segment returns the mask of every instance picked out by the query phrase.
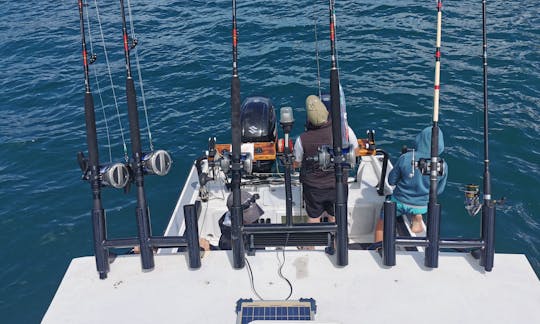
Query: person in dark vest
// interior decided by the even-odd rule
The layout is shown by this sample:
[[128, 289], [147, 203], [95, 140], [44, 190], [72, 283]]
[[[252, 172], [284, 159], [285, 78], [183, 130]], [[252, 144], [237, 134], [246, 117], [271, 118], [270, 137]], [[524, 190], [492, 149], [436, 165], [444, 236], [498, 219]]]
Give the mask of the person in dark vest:
[[[318, 148], [324, 145], [328, 145], [332, 146], [332, 123], [329, 117], [329, 113], [322, 101], [316, 95], [311, 95], [306, 98], [307, 123], [306, 128], [308, 129], [297, 138], [294, 147], [294, 168], [300, 168], [300, 180], [303, 186], [303, 195], [309, 223], [316, 223], [321, 221], [321, 217], [328, 217], [328, 222], [335, 222], [334, 211], [334, 205], [336, 200], [335, 177], [335, 172], [333, 168], [325, 170], [321, 169], [318, 163], [313, 158], [317, 156]], [[358, 146], [357, 140], [353, 131], [348, 127], [349, 140], [355, 150]], [[343, 173], [347, 174], [347, 170]]]

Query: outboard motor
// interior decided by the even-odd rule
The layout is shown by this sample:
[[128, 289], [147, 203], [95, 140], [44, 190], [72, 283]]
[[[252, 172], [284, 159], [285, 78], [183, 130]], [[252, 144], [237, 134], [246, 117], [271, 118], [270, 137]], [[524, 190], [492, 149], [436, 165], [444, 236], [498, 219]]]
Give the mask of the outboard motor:
[[[277, 135], [276, 121], [277, 119], [273, 103], [269, 98], [261, 96], [256, 96], [252, 97], [247, 97], [244, 101], [241, 107], [241, 135], [242, 143], [267, 142], [275, 142]], [[271, 171], [274, 161], [254, 161], [253, 166], [253, 172], [267, 173]]]

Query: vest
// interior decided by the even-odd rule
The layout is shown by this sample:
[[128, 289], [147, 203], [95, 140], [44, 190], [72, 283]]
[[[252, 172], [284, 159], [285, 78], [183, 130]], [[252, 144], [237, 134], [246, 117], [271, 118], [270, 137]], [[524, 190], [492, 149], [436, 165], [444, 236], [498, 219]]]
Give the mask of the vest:
[[324, 145], [332, 145], [332, 124], [329, 122], [319, 127], [312, 127], [302, 134], [300, 136], [303, 149], [303, 155], [300, 172], [300, 181], [305, 185], [321, 189], [326, 189], [335, 188], [335, 174], [333, 166], [324, 172], [320, 167], [318, 162], [311, 160], [318, 155], [318, 148]]

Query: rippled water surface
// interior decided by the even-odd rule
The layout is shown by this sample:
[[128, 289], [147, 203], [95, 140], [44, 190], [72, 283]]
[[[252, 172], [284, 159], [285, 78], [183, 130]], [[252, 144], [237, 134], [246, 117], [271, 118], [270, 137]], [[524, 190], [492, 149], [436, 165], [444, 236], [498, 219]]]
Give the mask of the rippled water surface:
[[[88, 185], [81, 181], [75, 152], [86, 149], [83, 103], [84, 87], [77, 1], [46, 1], [30, 2], [8, 1], [0, 5], [0, 153], [0, 220], [1, 230], [0, 312], [4, 320], [13, 323], [40, 322], [72, 258], [92, 254], [90, 213], [91, 195]], [[193, 159], [206, 147], [207, 137], [216, 135], [221, 142], [230, 141], [229, 93], [231, 68], [231, 1], [132, 1], [132, 12], [154, 146], [169, 150], [175, 161], [172, 172], [165, 178], [146, 178], [154, 234], [163, 231]], [[418, 131], [432, 122], [436, 1], [336, 1], [340, 77], [346, 94], [349, 121], [360, 137], [368, 129], [375, 129], [378, 141], [396, 158], [403, 144], [410, 144]], [[540, 185], [540, 116], [539, 1], [488, 1], [490, 144], [493, 197], [507, 197], [506, 204], [497, 207], [496, 250], [502, 253], [525, 253], [536, 272], [540, 272], [540, 231], [538, 189]], [[329, 55], [327, 1], [238, 1], [239, 67], [243, 96], [258, 94], [270, 95], [277, 107], [294, 106], [297, 122], [305, 119], [304, 97], [317, 92], [317, 64], [315, 52], [315, 23], [317, 28], [323, 89], [328, 89]], [[477, 237], [480, 219], [468, 216], [462, 207], [464, 183], [480, 183], [483, 170], [482, 117], [481, 1], [445, 1], [443, 11], [441, 111], [440, 118], [446, 141], [445, 157], [450, 167], [449, 184], [440, 200], [443, 207], [442, 236]], [[112, 160], [123, 159], [121, 123], [129, 147], [125, 98], [125, 73], [118, 2], [106, 2], [98, 6], [114, 87], [109, 80], [94, 1], [88, 1], [92, 45], [99, 58], [91, 67], [91, 84], [96, 104], [101, 161], [109, 160], [106, 123], [110, 134]], [[135, 196], [107, 190], [103, 194], [110, 236], [129, 236], [135, 234]], [[148, 148], [145, 123], [142, 119], [144, 147]], [[295, 124], [294, 136], [302, 132], [302, 122]], [[114, 103], [112, 89], [117, 95], [119, 118]], [[98, 92], [102, 93], [103, 107]]]

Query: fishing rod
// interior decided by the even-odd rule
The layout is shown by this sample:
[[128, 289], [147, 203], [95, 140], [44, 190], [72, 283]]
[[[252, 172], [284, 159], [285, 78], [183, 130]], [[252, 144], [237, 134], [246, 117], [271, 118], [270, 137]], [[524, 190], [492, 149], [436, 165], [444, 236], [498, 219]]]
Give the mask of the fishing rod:
[[86, 158], [82, 152], [78, 152], [78, 161], [83, 173], [83, 179], [90, 182], [93, 197], [92, 218], [94, 246], [96, 265], [100, 279], [105, 279], [110, 269], [109, 264], [109, 251], [103, 244], [107, 238], [105, 212], [102, 204], [101, 195], [101, 187], [106, 186], [110, 186], [116, 188], [124, 188], [127, 184], [129, 180], [129, 172], [127, 167], [121, 163], [113, 163], [100, 165], [99, 158], [94, 101], [90, 86], [89, 67], [96, 59], [96, 55], [93, 53], [89, 59], [87, 52], [84, 21], [84, 5], [82, 0], [78, 1], [80, 24], [82, 51], [85, 80], [85, 90], [84, 105], [88, 152], [88, 158]]
[[243, 212], [241, 204], [241, 191], [240, 187], [241, 179], [241, 124], [240, 115], [241, 111], [240, 94], [240, 82], [238, 74], [237, 59], [237, 45], [238, 39], [236, 13], [236, 0], [232, 0], [232, 51], [233, 57], [232, 62], [231, 97], [231, 108], [232, 164], [231, 168], [232, 176], [231, 185], [233, 197], [233, 202], [231, 210], [231, 241], [233, 253], [233, 267], [239, 269], [245, 266], [244, 248], [243, 237], [241, 229], [243, 222]]
[[137, 107], [137, 102], [134, 82], [131, 71], [130, 58], [130, 48], [134, 47], [137, 43], [129, 44], [124, 6], [124, 1], [120, 0], [120, 5], [122, 20], [122, 28], [126, 69], [126, 92], [128, 111], [128, 117], [130, 128], [130, 135], [133, 158], [131, 167], [134, 175], [134, 181], [137, 188], [137, 201], [136, 216], [141, 257], [142, 267], [146, 271], [154, 268], [154, 261], [153, 250], [149, 242], [151, 234], [149, 212], [144, 187], [144, 168], [141, 144], [139, 122]]
[[495, 208], [495, 204], [491, 197], [491, 178], [489, 168], [489, 140], [488, 135], [489, 131], [488, 122], [488, 99], [487, 56], [487, 28], [486, 5], [486, 0], [482, 0], [482, 22], [483, 44], [483, 100], [484, 110], [483, 114], [484, 120], [484, 159], [483, 190], [482, 229], [482, 239], [485, 245], [481, 260], [481, 264], [484, 266], [486, 271], [492, 271], [494, 260]]
[[[92, 216], [94, 247], [96, 265], [100, 278], [105, 279], [110, 269], [108, 260], [109, 256], [108, 250], [102, 247], [99, 243], [104, 241], [106, 237], [105, 226], [105, 214], [101, 199], [101, 184], [99, 168], [99, 160], [97, 136], [94, 103], [90, 87], [89, 74], [89, 65], [86, 46], [83, 7], [83, 2], [80, 0], [78, 2], [79, 11], [83, 62], [85, 78], [85, 89], [84, 106], [87, 138], [88, 154], [88, 158], [85, 170], [89, 170], [89, 178], [93, 199]], [[79, 155], [81, 158], [82, 151]]]
[[443, 161], [439, 159], [438, 153], [439, 147], [439, 128], [438, 124], [439, 118], [440, 78], [440, 71], [442, 20], [442, 1], [438, 0], [437, 5], [437, 28], [436, 41], [435, 64], [434, 92], [433, 107], [433, 114], [431, 138], [431, 154], [430, 163], [428, 164], [429, 168], [422, 170], [424, 174], [429, 174], [430, 180], [428, 209], [427, 226], [427, 232], [428, 244], [425, 251], [425, 266], [432, 268], [438, 268], [440, 224], [440, 205], [437, 200], [438, 177], [442, 169]]
[[348, 264], [348, 237], [347, 214], [347, 184], [343, 178], [343, 165], [345, 161], [342, 151], [342, 132], [347, 130], [341, 130], [340, 93], [340, 88], [339, 75], [337, 65], [337, 59], [335, 35], [335, 21], [334, 0], [329, 0], [330, 28], [331, 61], [330, 82], [330, 91], [332, 115], [332, 125], [333, 143], [334, 163], [336, 191], [335, 215], [337, 226], [336, 240], [337, 254], [337, 265], [344, 266]]

